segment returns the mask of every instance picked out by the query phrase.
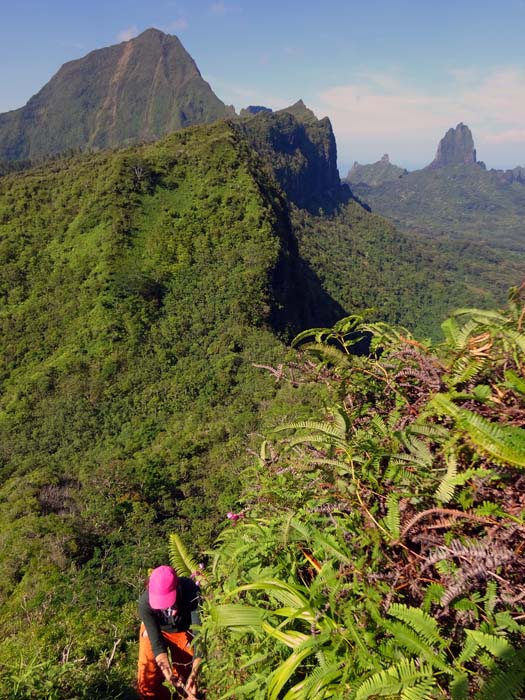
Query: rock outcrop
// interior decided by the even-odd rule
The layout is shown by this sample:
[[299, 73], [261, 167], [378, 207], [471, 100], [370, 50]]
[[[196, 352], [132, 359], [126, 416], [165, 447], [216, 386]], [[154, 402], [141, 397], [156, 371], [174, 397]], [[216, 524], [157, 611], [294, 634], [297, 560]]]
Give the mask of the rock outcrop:
[[240, 117], [244, 117], [257, 114], [263, 112], [271, 113], [273, 110], [267, 107], [259, 105], [251, 105], [247, 107], [240, 110]]
[[446, 167], [454, 165], [469, 165], [477, 163], [476, 152], [471, 131], [466, 125], [460, 123], [454, 128], [450, 128], [440, 142], [434, 159], [428, 167], [433, 169]]
[[273, 173], [289, 200], [299, 207], [317, 211], [320, 207], [325, 209], [349, 196], [348, 188], [342, 185], [337, 167], [337, 156], [336, 143], [329, 118], [318, 119], [301, 99], [290, 107], [273, 113], [263, 112], [240, 121], [238, 126], [248, 138], [254, 148], [272, 165]]

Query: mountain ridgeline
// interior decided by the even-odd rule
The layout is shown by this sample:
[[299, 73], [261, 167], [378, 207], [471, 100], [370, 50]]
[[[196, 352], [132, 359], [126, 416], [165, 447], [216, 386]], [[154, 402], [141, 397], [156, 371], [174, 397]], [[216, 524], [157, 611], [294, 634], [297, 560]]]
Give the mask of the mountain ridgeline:
[[65, 64], [47, 84], [20, 109], [0, 114], [0, 160], [38, 160], [70, 150], [95, 150], [160, 138], [179, 128], [195, 124], [208, 123], [233, 115], [234, 110], [225, 106], [203, 79], [195, 63], [177, 38], [154, 29], [149, 29], [136, 38], [116, 45], [94, 51], [82, 58]]

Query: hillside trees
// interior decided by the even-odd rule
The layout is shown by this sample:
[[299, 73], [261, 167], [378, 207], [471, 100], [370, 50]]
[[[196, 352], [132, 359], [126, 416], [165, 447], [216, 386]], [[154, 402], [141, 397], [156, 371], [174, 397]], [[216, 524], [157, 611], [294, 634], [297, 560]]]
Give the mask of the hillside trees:
[[[246, 460], [247, 435], [258, 428], [262, 404], [271, 403], [275, 381], [252, 367], [252, 362], [276, 362], [284, 347], [277, 336], [307, 322], [308, 294], [293, 314], [283, 315], [288, 289], [300, 274], [287, 248], [292, 236], [281, 196], [257, 171], [251, 155], [226, 123], [203, 129], [188, 130], [163, 142], [139, 148], [62, 160], [0, 179], [0, 384], [0, 508], [1, 544], [0, 625], [3, 633], [0, 669], [7, 698], [28, 697], [35, 693], [32, 678], [55, 697], [117, 697], [124, 678], [132, 682], [137, 621], [135, 604], [148, 568], [165, 561], [164, 535], [174, 528], [199, 547], [206, 547], [221, 518], [238, 496], [238, 472]], [[281, 287], [272, 279], [279, 268]]]

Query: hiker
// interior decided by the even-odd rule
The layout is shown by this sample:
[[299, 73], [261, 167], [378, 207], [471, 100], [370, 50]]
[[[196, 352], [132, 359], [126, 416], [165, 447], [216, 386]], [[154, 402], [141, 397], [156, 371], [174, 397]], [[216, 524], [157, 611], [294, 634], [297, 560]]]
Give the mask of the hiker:
[[201, 624], [198, 611], [199, 597], [199, 587], [191, 578], [178, 577], [172, 566], [159, 566], [152, 571], [146, 589], [139, 599], [139, 614], [142, 621], [140, 631], [138, 673], [138, 692], [142, 699], [170, 700], [171, 694], [170, 689], [164, 685], [165, 680], [180, 692], [180, 697], [196, 700], [197, 689], [195, 679], [200, 659], [192, 646], [193, 635], [189, 627]]

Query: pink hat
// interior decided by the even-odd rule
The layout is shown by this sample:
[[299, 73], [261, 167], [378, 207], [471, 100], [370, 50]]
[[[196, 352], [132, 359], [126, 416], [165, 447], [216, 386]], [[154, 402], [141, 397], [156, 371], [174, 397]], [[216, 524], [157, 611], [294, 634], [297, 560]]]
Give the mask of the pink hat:
[[166, 609], [171, 607], [175, 604], [177, 593], [178, 576], [172, 567], [164, 565], [154, 569], [150, 575], [148, 589], [150, 606], [154, 609]]

